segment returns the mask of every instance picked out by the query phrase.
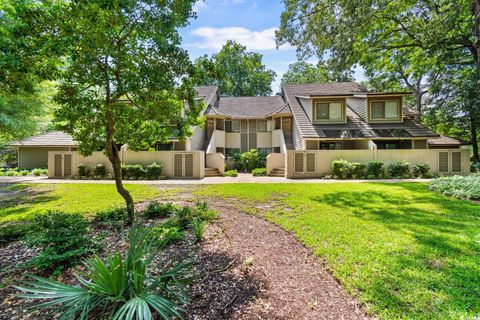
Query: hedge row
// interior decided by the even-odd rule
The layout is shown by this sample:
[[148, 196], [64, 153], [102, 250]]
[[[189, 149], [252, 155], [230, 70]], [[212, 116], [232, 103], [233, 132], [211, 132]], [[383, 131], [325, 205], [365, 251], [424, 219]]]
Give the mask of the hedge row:
[[[163, 164], [158, 164], [155, 162], [151, 164], [146, 166], [138, 164], [128, 165], [122, 165], [122, 175], [123, 179], [134, 180], [157, 180], [166, 178], [161, 175], [163, 166]], [[81, 163], [78, 167], [78, 177], [86, 179], [96, 179], [103, 178], [112, 179], [111, 175], [107, 174], [107, 170], [105, 164], [98, 164], [94, 167], [89, 167]]]
[[366, 162], [350, 162], [346, 160], [334, 160], [331, 165], [333, 176], [338, 179], [367, 179], [390, 178], [399, 178], [399, 179], [415, 177], [429, 178], [433, 176], [429, 173], [430, 165], [426, 163], [421, 163], [412, 165], [407, 162], [398, 162], [392, 163], [385, 168], [384, 163], [379, 161]]

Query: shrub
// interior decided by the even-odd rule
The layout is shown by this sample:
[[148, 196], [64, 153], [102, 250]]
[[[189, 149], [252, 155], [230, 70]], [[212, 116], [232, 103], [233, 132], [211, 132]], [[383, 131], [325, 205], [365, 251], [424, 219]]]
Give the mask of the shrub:
[[256, 168], [261, 168], [266, 166], [266, 154], [264, 153], [260, 153], [255, 149], [251, 149], [250, 151], [243, 153], [240, 155], [240, 159], [243, 164], [243, 165], [248, 172], [250, 172]]
[[78, 170], [78, 174], [80, 177], [84, 177], [88, 175], [90, 171], [90, 168], [87, 166], [83, 164], [81, 164], [77, 166]]
[[151, 165], [146, 166], [145, 170], [145, 174], [148, 180], [149, 179], [157, 179], [161, 177], [161, 173], [163, 166], [162, 164], [158, 164], [154, 162], [155, 163], [149, 164]]
[[85, 261], [86, 271], [76, 277], [80, 285], [67, 285], [47, 279], [35, 276], [30, 276], [34, 281], [24, 282], [23, 287], [15, 287], [25, 293], [22, 297], [41, 301], [37, 307], [59, 314], [62, 319], [103, 319], [108, 318], [145, 320], [154, 318], [154, 313], [162, 319], [181, 318], [180, 307], [176, 305], [174, 301], [185, 302], [185, 297], [182, 290], [188, 280], [186, 276], [190, 263], [184, 263], [176, 265], [162, 273], [151, 272], [154, 259], [158, 253], [158, 247], [155, 245], [151, 230], [135, 227], [129, 232], [128, 251], [124, 256], [119, 252], [112, 253], [104, 260], [96, 256]]
[[472, 163], [471, 166], [471, 172], [478, 173], [480, 173], [480, 162], [475, 162], [477, 163]]
[[103, 210], [96, 213], [92, 221], [94, 223], [99, 225], [108, 226], [118, 227], [123, 225], [127, 222], [128, 215], [125, 207], [118, 207], [116, 208], [112, 208]]
[[175, 212], [175, 216], [178, 226], [183, 229], [187, 228], [193, 218], [195, 213], [193, 208], [188, 206], [186, 206], [181, 208]]
[[252, 170], [252, 175], [255, 176], [266, 176], [267, 174], [267, 169], [265, 168], [256, 168]]
[[387, 170], [390, 176], [394, 178], [408, 178], [410, 174], [410, 164], [407, 162], [402, 161], [400, 162], [391, 163], [387, 168]]
[[384, 173], [383, 163], [379, 161], [373, 161], [368, 163], [367, 164], [367, 176], [369, 177], [376, 178], [380, 178]]
[[103, 164], [97, 164], [94, 169], [94, 174], [97, 176], [102, 176], [100, 177], [106, 176], [107, 172], [106, 166]]
[[5, 175], [8, 176], [16, 176], [18, 175], [18, 171], [13, 169], [10, 169], [6, 171]]
[[234, 170], [229, 170], [224, 172], [223, 176], [228, 177], [236, 177], [238, 176], [238, 172], [235, 168]]
[[92, 252], [93, 247], [93, 243], [89, 234], [88, 222], [86, 218], [79, 214], [70, 214], [61, 212], [51, 211], [46, 214], [36, 216], [33, 222], [32, 231], [26, 238], [27, 245], [31, 247], [38, 247], [42, 250], [39, 254], [26, 264], [27, 267], [32, 266], [43, 269], [59, 268], [77, 263], [81, 257], [88, 253]]
[[27, 170], [21, 170], [20, 172], [19, 170], [19, 175], [22, 176], [27, 176], [30, 172]]
[[151, 201], [147, 206], [143, 212], [144, 217], [148, 219], [155, 218], [166, 218], [175, 214], [175, 212], [180, 209], [179, 208], [178, 206], [174, 204], [169, 202], [165, 203], [160, 203], [156, 201]]
[[201, 218], [197, 217], [196, 217], [192, 219], [191, 224], [191, 228], [194, 235], [197, 241], [201, 241], [202, 240], [204, 235], [205, 223]]
[[367, 171], [367, 165], [366, 163], [358, 162], [354, 162], [352, 163], [351, 164], [351, 172], [352, 178], [357, 179], [362, 179], [366, 177]]
[[412, 166], [412, 170], [415, 177], [421, 177], [423, 178], [428, 177], [430, 166], [428, 163], [420, 163]]
[[11, 224], [7, 224], [0, 226], [0, 244], [5, 243], [16, 241], [22, 239], [29, 231], [31, 227], [30, 224], [24, 223], [9, 223]]
[[122, 173], [124, 177], [129, 178], [138, 179], [145, 176], [145, 170], [142, 165], [137, 164], [135, 165], [126, 165], [122, 166]]
[[179, 227], [175, 227], [175, 226], [170, 227], [163, 225], [162, 226], [156, 227], [154, 229], [153, 237], [156, 243], [160, 248], [164, 248], [175, 242], [180, 241], [184, 239], [184, 233]]
[[203, 201], [198, 201], [195, 206], [195, 216], [200, 218], [205, 221], [210, 221], [216, 219], [218, 216], [217, 212], [214, 211], [209, 209], [207, 202]]
[[333, 175], [337, 178], [344, 179], [350, 178], [352, 174], [352, 164], [349, 162], [345, 160], [333, 160], [331, 164], [332, 171]]
[[468, 200], [480, 200], [480, 174], [475, 174], [468, 176], [461, 176], [445, 177], [436, 179], [432, 181], [429, 185], [429, 189], [438, 193], [456, 198]]
[[42, 169], [36, 168], [32, 170], [32, 174], [35, 176], [41, 176], [43, 173]]

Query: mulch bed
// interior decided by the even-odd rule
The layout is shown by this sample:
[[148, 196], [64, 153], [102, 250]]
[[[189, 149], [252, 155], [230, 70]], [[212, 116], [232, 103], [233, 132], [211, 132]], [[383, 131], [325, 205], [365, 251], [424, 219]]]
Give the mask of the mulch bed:
[[[168, 265], [188, 259], [193, 262], [193, 273], [196, 278], [187, 290], [191, 298], [185, 307], [187, 319], [363, 319], [369, 318], [355, 300], [351, 298], [327, 270], [326, 266], [292, 236], [278, 227], [255, 216], [244, 213], [231, 204], [218, 200], [209, 200], [210, 207], [221, 213], [219, 220], [208, 225], [204, 240], [200, 243], [194, 243], [192, 235], [187, 235], [186, 239], [167, 248], [156, 262], [155, 268], [161, 269]], [[16, 291], [10, 284], [16, 283], [24, 277], [27, 271], [19, 270], [15, 266], [34, 257], [35, 251], [27, 248], [20, 241], [0, 247], [0, 319], [44, 319], [44, 313], [29, 314], [25, 309], [33, 302], [15, 297]], [[102, 254], [124, 248], [124, 239], [119, 231], [110, 231], [103, 241], [107, 247]], [[74, 283], [74, 274], [80, 267], [65, 270], [59, 277], [60, 282]], [[189, 199], [184, 196], [177, 200], [183, 203]]]

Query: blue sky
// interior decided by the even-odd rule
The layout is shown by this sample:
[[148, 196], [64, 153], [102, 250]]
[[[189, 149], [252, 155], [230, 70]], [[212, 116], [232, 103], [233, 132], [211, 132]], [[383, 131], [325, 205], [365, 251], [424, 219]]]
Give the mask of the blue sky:
[[282, 1], [273, 0], [206, 0], [196, 2], [197, 19], [191, 21], [190, 25], [180, 31], [183, 39], [183, 47], [189, 51], [192, 60], [202, 55], [218, 52], [222, 45], [228, 40], [235, 40], [246, 46], [248, 51], [255, 51], [262, 54], [264, 64], [277, 73], [277, 77], [272, 87], [274, 95], [279, 89], [279, 85], [282, 74], [288, 69], [288, 65], [296, 61], [296, 54], [294, 48], [287, 46], [276, 50], [275, 45], [274, 31], [280, 26], [280, 17], [283, 7]]

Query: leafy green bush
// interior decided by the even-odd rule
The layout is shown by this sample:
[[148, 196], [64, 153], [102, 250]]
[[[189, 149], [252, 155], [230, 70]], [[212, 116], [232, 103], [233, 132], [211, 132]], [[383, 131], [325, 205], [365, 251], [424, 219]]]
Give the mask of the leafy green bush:
[[87, 166], [83, 164], [81, 164], [77, 166], [78, 170], [78, 174], [80, 177], [84, 177], [88, 175], [90, 171], [90, 168]]
[[18, 174], [18, 170], [12, 169], [8, 169], [5, 173], [6, 176], [18, 176], [19, 172]]
[[473, 174], [469, 176], [461, 176], [445, 177], [436, 179], [432, 181], [429, 185], [429, 189], [438, 193], [457, 198], [461, 199], [472, 200], [480, 200], [480, 174]]
[[113, 208], [97, 211], [92, 221], [95, 225], [96, 224], [103, 226], [110, 226], [117, 227], [122, 226], [126, 223], [128, 215], [125, 207], [117, 207], [117, 208]]
[[154, 228], [153, 237], [156, 243], [160, 248], [164, 248], [175, 242], [180, 241], [184, 239], [184, 232], [178, 227], [172, 226], [170, 227], [163, 224], [163, 225]]
[[384, 172], [383, 163], [380, 161], [373, 161], [367, 163], [367, 177], [370, 178], [379, 178], [383, 176]]
[[198, 217], [194, 217], [191, 222], [191, 228], [194, 235], [197, 241], [201, 241], [203, 239], [205, 227], [205, 221]]
[[471, 172], [478, 173], [480, 173], [480, 162], [475, 162], [477, 163], [472, 163], [471, 166]]
[[341, 160], [336, 160], [332, 161], [331, 166], [333, 175], [337, 178], [344, 179], [350, 178], [352, 174], [352, 169], [353, 169], [352, 165], [349, 161], [343, 160], [339, 159]]
[[93, 252], [93, 241], [89, 234], [88, 221], [83, 215], [66, 213], [54, 211], [51, 211], [46, 214], [36, 216], [33, 222], [32, 231], [26, 238], [27, 245], [31, 247], [39, 247], [42, 251], [30, 261], [26, 263], [26, 267], [36, 267], [42, 269], [62, 268], [64, 266], [69, 266], [77, 263], [85, 254]]
[[387, 171], [390, 177], [397, 178], [406, 178], [410, 177], [410, 165], [408, 162], [400, 161], [401, 162], [396, 162], [392, 163], [387, 167]]
[[123, 165], [122, 168], [122, 173], [125, 178], [138, 179], [145, 176], [146, 175], [145, 170], [142, 165], [138, 164], [134, 164], [136, 165]]
[[187, 206], [181, 208], [175, 212], [175, 216], [178, 226], [183, 229], [187, 228], [193, 218], [195, 214], [195, 210], [191, 207]]
[[419, 163], [412, 166], [413, 175], [416, 177], [420, 177], [425, 178], [429, 177], [429, 175], [430, 165], [427, 163]]
[[200, 218], [205, 221], [211, 221], [217, 218], [218, 216], [217, 212], [214, 211], [209, 209], [208, 203], [205, 201], [198, 201], [195, 206], [195, 216]]
[[151, 201], [147, 206], [142, 213], [144, 217], [148, 219], [157, 218], [166, 218], [170, 216], [174, 215], [179, 208], [178, 206], [174, 204], [169, 202], [165, 203], [160, 203], [156, 201]]
[[37, 168], [36, 168], [32, 170], [32, 174], [35, 176], [41, 176], [42, 174], [42, 170]]
[[363, 179], [366, 177], [367, 173], [367, 165], [366, 163], [358, 162], [355, 162], [351, 163], [351, 175], [353, 179]]
[[255, 176], [266, 176], [267, 174], [267, 169], [265, 168], [256, 168], [252, 170], [252, 175]]
[[101, 164], [97, 164], [94, 169], [94, 173], [96, 176], [100, 176], [102, 177], [107, 175], [107, 170], [105, 165], [100, 163]]
[[154, 162], [155, 163], [149, 164], [151, 165], [146, 166], [145, 170], [145, 174], [148, 180], [149, 179], [157, 179], [161, 177], [161, 174], [163, 166], [162, 164], [158, 164]]
[[15, 241], [20, 240], [30, 231], [31, 225], [26, 223], [11, 223], [0, 226], [0, 244], [7, 243]]
[[236, 177], [238, 176], [238, 172], [235, 168], [234, 170], [229, 170], [224, 172], [223, 176], [228, 177]]
[[256, 168], [261, 168], [266, 166], [266, 156], [268, 156], [264, 153], [260, 153], [257, 149], [251, 149], [250, 151], [243, 153], [240, 155], [240, 159], [243, 164], [244, 168], [249, 172], [250, 172]]
[[88, 319], [92, 318], [101, 319], [109, 318], [118, 319], [126, 319], [149, 320], [154, 318], [154, 313], [162, 319], [181, 318], [180, 308], [174, 301], [185, 302], [185, 297], [182, 290], [188, 280], [187, 273], [190, 263], [179, 264], [160, 274], [150, 272], [154, 259], [159, 251], [151, 230], [135, 227], [130, 230], [128, 250], [124, 256], [119, 252], [109, 255], [105, 261], [96, 256], [85, 261], [86, 272], [76, 277], [81, 286], [65, 285], [55, 281], [31, 275], [32, 281], [26, 282], [21, 286], [16, 288], [24, 293], [22, 297], [41, 301], [37, 307], [42, 308], [46, 311], [59, 314], [64, 319]]

